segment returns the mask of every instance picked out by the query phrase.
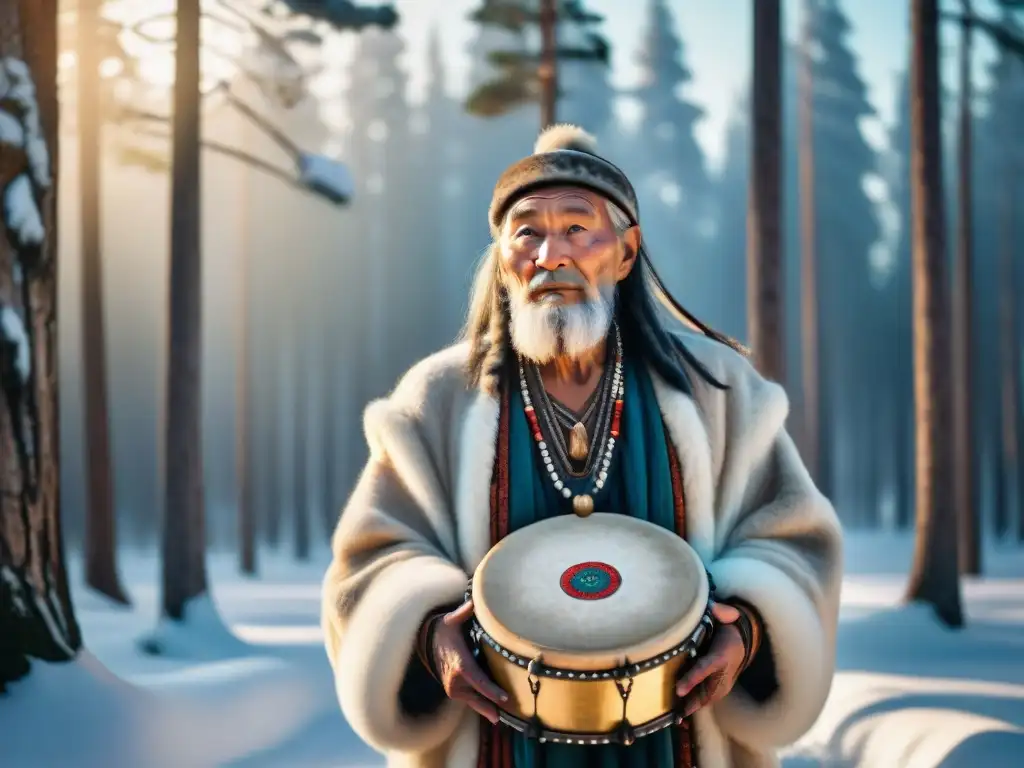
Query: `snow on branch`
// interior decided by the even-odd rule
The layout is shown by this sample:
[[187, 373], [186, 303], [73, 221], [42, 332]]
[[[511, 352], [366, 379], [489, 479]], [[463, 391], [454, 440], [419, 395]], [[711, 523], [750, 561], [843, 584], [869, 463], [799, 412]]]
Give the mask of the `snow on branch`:
[[354, 183], [349, 168], [339, 161], [317, 153], [303, 153], [298, 157], [300, 185], [338, 205], [347, 204], [354, 193]]
[[[301, 151], [283, 135], [279, 134], [295, 164], [296, 176], [256, 156], [237, 148], [212, 140], [204, 139], [199, 143], [203, 149], [234, 159], [290, 185], [323, 198], [337, 205], [346, 205], [354, 194], [354, 181], [347, 167], [340, 162], [320, 154]], [[163, 154], [139, 147], [130, 145], [119, 147], [119, 156], [124, 164], [139, 166], [151, 171], [166, 172], [169, 168], [169, 160]], [[141, 121], [143, 125], [136, 127], [134, 132], [163, 139], [169, 138], [169, 132], [152, 130], [146, 123], [169, 124], [169, 118], [163, 115], [133, 109], [125, 111], [125, 115]]]

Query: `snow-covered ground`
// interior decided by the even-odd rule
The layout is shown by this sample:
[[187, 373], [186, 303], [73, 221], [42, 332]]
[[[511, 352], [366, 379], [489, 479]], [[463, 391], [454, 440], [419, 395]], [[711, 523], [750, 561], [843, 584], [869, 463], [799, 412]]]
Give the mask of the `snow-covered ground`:
[[[185, 634], [157, 624], [158, 572], [154, 555], [124, 551], [120, 565], [136, 605], [125, 611], [74, 584], [75, 602], [89, 651], [73, 665], [39, 665], [0, 705], [0, 764], [6, 768], [202, 768], [209, 766], [299, 768], [383, 765], [383, 760], [354, 737], [339, 712], [319, 630], [319, 582], [328, 558], [325, 549], [301, 566], [285, 555], [262, 552], [260, 577], [251, 581], [238, 575], [233, 555], [210, 555], [209, 570], [217, 611], [200, 603], [192, 617], [200, 631]], [[857, 535], [849, 537], [839, 644], [839, 669], [825, 713], [804, 740], [786, 753], [785, 768], [859, 765], [865, 768], [998, 767], [1024, 765], [1024, 549], [1006, 547], [988, 552], [985, 579], [964, 584], [969, 627], [959, 633], [942, 630], [924, 610], [898, 608], [912, 547], [909, 537]], [[139, 639], [154, 636], [175, 659], [139, 654]]]
[[[37, 665], [27, 680], [13, 686], [13, 696], [0, 700], [0, 766], [7, 768], [299, 768], [383, 765], [383, 760], [356, 737], [341, 716], [319, 628], [320, 582], [330, 558], [326, 546], [304, 564], [298, 564], [286, 553], [260, 552], [260, 577], [250, 580], [239, 575], [234, 555], [211, 554], [207, 562], [217, 613], [201, 603], [187, 618], [195, 620], [195, 631], [183, 632], [158, 624], [159, 576], [155, 553], [121, 552], [121, 573], [135, 605], [130, 609], [118, 608], [81, 585], [78, 560], [71, 562], [74, 601], [88, 651], [75, 665]], [[148, 656], [138, 652], [139, 639], [156, 637], [173, 658]]]
[[966, 579], [963, 588], [968, 625], [961, 631], [948, 631], [939, 626], [926, 608], [899, 606], [914, 545], [910, 537], [856, 534], [847, 537], [847, 574], [844, 580], [838, 644], [838, 669], [824, 713], [803, 740], [787, 753], [784, 768], [808, 768], [812, 766], [861, 766], [865, 768], [996, 768], [1024, 766], [1024, 549], [1016, 546], [990, 547], [986, 554], [985, 579]]

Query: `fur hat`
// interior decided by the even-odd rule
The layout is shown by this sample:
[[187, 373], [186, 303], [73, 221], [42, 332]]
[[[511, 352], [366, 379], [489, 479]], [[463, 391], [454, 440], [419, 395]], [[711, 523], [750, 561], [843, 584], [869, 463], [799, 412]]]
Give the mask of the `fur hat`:
[[635, 190], [621, 169], [598, 155], [596, 139], [581, 128], [568, 124], [555, 124], [542, 131], [534, 147], [534, 154], [522, 159], [508, 167], [500, 176], [495, 186], [489, 211], [489, 220], [492, 236], [496, 236], [504, 216], [513, 203], [527, 193], [542, 187], [557, 186], [577, 186], [591, 190], [609, 199], [628, 216], [632, 224], [638, 224], [638, 204]]

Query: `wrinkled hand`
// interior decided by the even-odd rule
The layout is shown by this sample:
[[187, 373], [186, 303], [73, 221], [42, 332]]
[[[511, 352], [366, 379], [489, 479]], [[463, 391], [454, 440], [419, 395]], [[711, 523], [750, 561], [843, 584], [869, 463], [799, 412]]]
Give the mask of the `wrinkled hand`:
[[474, 658], [464, 636], [462, 626], [473, 614], [473, 603], [470, 599], [455, 610], [445, 615], [438, 623], [433, 634], [431, 652], [444, 689], [449, 698], [463, 702], [491, 722], [498, 723], [498, 705], [508, 701], [508, 694], [490, 680]]
[[745, 655], [744, 643], [739, 630], [733, 625], [739, 618], [739, 611], [734, 607], [715, 602], [712, 607], [712, 615], [718, 624], [710, 645], [707, 650], [676, 684], [676, 691], [680, 704], [677, 710], [680, 722], [702, 708], [721, 700], [731, 691], [741, 670]]

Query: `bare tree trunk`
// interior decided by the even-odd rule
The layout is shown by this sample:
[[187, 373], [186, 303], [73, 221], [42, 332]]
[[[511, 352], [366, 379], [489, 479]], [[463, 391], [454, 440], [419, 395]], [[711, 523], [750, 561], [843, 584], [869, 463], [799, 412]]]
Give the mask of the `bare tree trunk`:
[[329, 541], [337, 522], [340, 503], [337, 497], [337, 467], [338, 461], [337, 438], [338, 366], [337, 339], [333, 331], [333, 318], [330, 312], [330, 303], [324, 302], [322, 323], [324, 374], [321, 380], [322, 440], [322, 477], [321, 508], [325, 535]]
[[199, 58], [200, 54], [200, 0], [179, 0], [177, 7], [176, 58], [171, 174], [172, 191], [170, 274], [169, 362], [167, 368], [167, 396], [165, 462], [165, 504], [163, 526], [163, 613], [171, 619], [182, 620], [187, 602], [206, 593], [204, 494], [201, 436], [201, 279]]
[[272, 326], [265, 338], [270, 365], [266, 373], [265, 385], [266, 401], [263, 411], [266, 421], [264, 451], [265, 466], [264, 475], [264, 498], [265, 512], [263, 519], [267, 544], [274, 548], [279, 546], [281, 538], [281, 512], [282, 506], [281, 479], [281, 449], [280, 444], [282, 399], [280, 381], [280, 371], [277, 364], [281, 357], [280, 332]]
[[[244, 165], [240, 171], [242, 179], [239, 203], [242, 220], [238, 270], [237, 303], [236, 422], [236, 483], [240, 571], [250, 576], [256, 573], [256, 552], [254, 502], [252, 470], [253, 465], [252, 418], [250, 387], [252, 359], [250, 305], [251, 282], [248, 232], [249, 222], [249, 204], [248, 185], [251, 175]], [[247, 149], [248, 122], [242, 120], [243, 149]]]
[[821, 283], [818, 272], [816, 221], [817, 216], [814, 144], [814, 124], [813, 27], [815, 3], [805, 0], [802, 38], [800, 50], [800, 104], [799, 180], [801, 235], [801, 317], [803, 408], [803, 453], [809, 472], [823, 493], [830, 496], [832, 491], [827, 456], [830, 446], [823, 399], [819, 301]]
[[940, 620], [951, 627], [963, 626], [957, 551], [956, 515], [953, 500], [953, 438], [948, 432], [953, 412], [953, 398], [948, 374], [951, 361], [945, 251], [946, 228], [941, 166], [942, 162], [939, 59], [939, 16], [937, 0], [911, 0], [912, 60], [912, 161], [914, 354], [917, 475], [917, 525], [914, 560], [905, 599], [930, 603]]
[[1017, 459], [1015, 468], [1018, 508], [1018, 541], [1024, 541], [1024, 408], [1020, 407], [1024, 400], [1024, 381], [1020, 374], [1024, 367], [1024, 314], [1020, 310], [1016, 303], [1024, 292], [1024, 253], [1019, 248], [1017, 211], [1020, 198], [1018, 195], [1021, 178], [1021, 166], [1019, 156], [1015, 155], [1012, 170], [1012, 179], [1010, 183], [1010, 209], [1013, 213], [1012, 220], [1012, 230], [1016, 247], [1013, 255], [1012, 276], [1016, 290], [1014, 294], [1014, 313], [1016, 321], [1014, 329], [1014, 369], [1017, 373]]
[[[981, 573], [980, 508], [976, 505], [975, 418], [973, 383], [973, 290], [972, 271], [973, 215], [972, 166], [973, 80], [971, 71], [972, 51], [972, 27], [968, 20], [961, 26], [958, 171], [958, 237], [954, 265], [953, 296], [953, 375], [955, 379], [954, 398], [956, 497], [960, 563], [960, 569], [963, 574], [976, 575]], [[971, 0], [961, 0], [965, 20], [973, 18]]]
[[[300, 560], [308, 560], [310, 553], [310, 528], [308, 494], [308, 383], [305, 348], [300, 324], [296, 322], [295, 333], [295, 351], [297, 362], [294, 368], [294, 408], [293, 412], [294, 458], [293, 476], [294, 480], [294, 545], [295, 557]], [[298, 295], [295, 301], [302, 301]]]
[[308, 300], [313, 282], [308, 254], [303, 254], [292, 273], [295, 282], [291, 299], [293, 303], [289, 330], [291, 339], [293, 390], [292, 424], [293, 432], [293, 514], [294, 536], [293, 541], [295, 557], [300, 560], [308, 559], [310, 552], [308, 445], [310, 348], [308, 342]]
[[557, 118], [558, 79], [557, 68], [557, 15], [556, 0], [540, 0], [540, 22], [542, 48], [540, 65], [538, 74], [541, 92], [541, 128], [543, 129], [555, 123]]
[[781, 218], [783, 187], [781, 176], [781, 4], [779, 0], [754, 0], [753, 43], [754, 54], [752, 95], [753, 109], [753, 131], [747, 226], [748, 232], [748, 322], [750, 343], [757, 368], [768, 378], [780, 382], [785, 379], [783, 268], [781, 253], [782, 225]]
[[[1004, 379], [1003, 371], [999, 370], [999, 402], [990, 409], [991, 428], [998, 437], [994, 452], [993, 465], [993, 534], [998, 539], [1005, 537], [1010, 531], [1011, 520], [1010, 515], [1009, 477], [1010, 470], [1005, 461], [1005, 419], [1003, 399]], [[1005, 367], [1000, 356], [1000, 369]], [[1000, 320], [1000, 336], [1002, 333], [1002, 321]]]
[[894, 471], [896, 478], [895, 502], [896, 506], [896, 525], [899, 530], [910, 530], [912, 526], [911, 510], [913, 505], [911, 480], [912, 476], [912, 468], [910, 460], [910, 449], [913, 441], [910, 415], [898, 409], [896, 415], [895, 439], [896, 443], [896, 457]]
[[883, 422], [887, 428], [892, 424], [888, 421], [882, 422], [884, 411], [876, 401], [865, 402], [864, 413], [864, 443], [858, 447], [864, 463], [865, 495], [864, 523], [870, 530], [878, 530], [881, 526], [880, 504], [882, 480], [882, 450], [884, 429]]
[[99, 0], [78, 0], [78, 111], [81, 223], [83, 372], [85, 392], [85, 459], [87, 471], [87, 497], [85, 555], [86, 582], [90, 587], [118, 603], [125, 605], [131, 603], [118, 575], [117, 557], [116, 516], [113, 494], [113, 475], [108, 405], [102, 262], [100, 157], [101, 153], [101, 108], [98, 67]]
[[0, 478], [6, 492], [0, 498], [0, 694], [8, 684], [29, 674], [31, 658], [55, 662], [74, 659], [82, 643], [68, 588], [60, 515], [57, 341], [57, 250], [56, 181], [58, 173], [57, 0], [23, 0], [0, 3], [0, 109], [9, 127], [0, 139], [0, 187], [6, 197], [2, 212], [5, 235], [0, 241]]
[[[1012, 167], [1006, 170], [1006, 185], [1002, 199], [999, 265], [999, 317], [1001, 434], [1001, 480], [1003, 484], [1002, 502], [1005, 506], [1002, 515], [1009, 529], [1015, 519], [1020, 520], [1024, 499], [1018, 498], [1017, 517], [1013, 513], [1010, 479], [1017, 477], [1021, 446], [1018, 428], [1020, 420], [1020, 407], [1018, 401], [1020, 390], [1019, 354], [1017, 334], [1017, 317], [1014, 262], [1015, 236], [1016, 179]], [[1018, 535], [1024, 535], [1018, 524]]]

